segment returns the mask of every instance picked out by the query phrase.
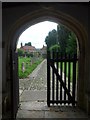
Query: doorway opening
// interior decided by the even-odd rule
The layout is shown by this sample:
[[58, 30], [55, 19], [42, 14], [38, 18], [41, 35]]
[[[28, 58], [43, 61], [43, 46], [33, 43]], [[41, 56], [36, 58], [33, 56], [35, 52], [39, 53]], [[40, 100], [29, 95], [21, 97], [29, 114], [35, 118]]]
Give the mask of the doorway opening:
[[[49, 33], [51, 31], [54, 29], [57, 29], [57, 24], [53, 22], [48, 21], [44, 21], [30, 27], [23, 32], [20, 36], [18, 40], [18, 42], [17, 46], [19, 46], [20, 46], [19, 48], [17, 47], [18, 57], [18, 64], [19, 70], [18, 68], [19, 74], [19, 97], [20, 109], [21, 109], [28, 105], [28, 109], [31, 110], [37, 110], [46, 109], [47, 103], [47, 46], [45, 41], [46, 37]], [[27, 40], [27, 35], [29, 38], [28, 42]], [[27, 76], [26, 77], [26, 72], [28, 72]], [[26, 38], [26, 42], [25, 40]]]
[[[63, 55], [69, 56], [72, 59], [74, 54], [79, 54], [79, 50], [77, 38], [75, 34], [69, 29], [65, 26], [61, 24], [52, 23], [52, 24], [56, 24], [56, 30], [54, 29], [48, 32], [47, 36], [44, 39], [45, 43], [46, 41], [46, 46], [42, 45], [44, 46], [41, 48], [36, 48], [36, 46], [32, 46], [32, 42], [30, 41], [26, 43], [25, 39], [27, 39], [28, 38], [24, 38], [25, 44], [24, 46], [21, 40], [20, 42], [19, 38], [18, 41], [21, 45], [19, 49], [18, 46], [16, 50], [18, 54], [18, 62], [19, 80], [19, 109], [22, 110], [49, 110], [49, 108], [47, 106], [48, 102], [48, 98], [47, 93], [48, 95], [47, 86], [48, 88], [47, 84], [49, 80], [47, 71], [48, 69], [47, 64], [48, 66], [47, 61], [48, 51], [57, 55], [54, 56], [53, 56], [56, 60], [56, 56], [59, 58], [61, 57], [61, 53]], [[71, 66], [70, 69], [67, 62], [65, 66], [63, 62], [62, 68], [61, 69], [60, 65], [62, 61], [59, 61], [58, 65], [57, 65], [59, 70], [62, 69], [63, 79], [63, 81], [65, 81], [71, 84], [72, 84], [73, 76], [73, 64], [71, 63], [68, 64]], [[59, 90], [58, 91], [55, 96], [55, 97], [58, 96], [59, 101], [61, 101], [60, 98], [61, 95], [59, 94], [62, 94], [62, 96], [67, 93], [65, 89], [66, 88], [62, 89], [60, 92], [60, 87], [59, 85], [62, 83], [58, 82], [60, 81], [56, 82], [57, 73], [54, 79], [53, 79], [55, 82], [55, 86], [53, 86], [53, 90], [57, 83], [58, 84], [56, 89], [55, 87], [55, 91]], [[27, 70], [27, 69], [31, 69], [33, 64], [36, 64], [36, 61], [40, 59], [42, 59], [38, 66], [34, 68], [36, 69], [35, 70], [28, 74], [27, 77], [24, 76]], [[75, 87], [75, 103], [77, 100], [77, 78], [78, 74], [77, 69], [76, 71], [77, 73]], [[72, 104], [68, 104], [64, 102], [62, 102], [61, 106], [64, 105], [64, 106], [66, 105], [70, 106]], [[55, 106], [56, 106], [59, 105], [57, 101], [56, 105], [55, 104], [51, 104]], [[70, 91], [72, 90], [72, 86], [74, 85], [71, 85]], [[76, 69], [78, 68], [78, 65], [75, 66], [77, 67]], [[67, 71], [70, 70], [70, 73]], [[64, 93], [62, 92], [61, 91], [63, 90], [64, 92]], [[37, 41], [38, 43], [39, 45], [39, 41]], [[51, 70], [52, 72], [52, 68], [50, 68]], [[22, 32], [21, 36], [23, 34]], [[36, 35], [36, 33], [33, 34]], [[30, 39], [32, 39], [31, 36]], [[52, 75], [53, 74], [49, 75], [52, 76]], [[52, 80], [49, 81], [52, 82]], [[20, 118], [19, 114], [18, 115]], [[50, 22], [49, 20], [48, 22]], [[71, 57], [70, 55], [71, 53]], [[56, 62], [55, 64], [57, 64]], [[68, 76], [69, 74], [69, 78]], [[63, 84], [62, 87], [63, 88]], [[25, 31], [24, 32], [25, 34]], [[29, 34], [30, 36], [30, 33]], [[67, 81], [66, 80], [67, 78]], [[63, 99], [64, 101], [64, 98]], [[54, 100], [53, 101], [54, 103]]]

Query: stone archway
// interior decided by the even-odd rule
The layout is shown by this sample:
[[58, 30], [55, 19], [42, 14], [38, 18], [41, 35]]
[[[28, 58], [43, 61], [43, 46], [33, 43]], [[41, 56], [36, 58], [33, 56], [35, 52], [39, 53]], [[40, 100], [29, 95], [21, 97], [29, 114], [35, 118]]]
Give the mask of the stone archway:
[[9, 44], [6, 46], [8, 46], [7, 53], [8, 51], [7, 56], [7, 58], [10, 63], [10, 56], [9, 52], [10, 48], [14, 52], [16, 49], [17, 40], [20, 35], [24, 30], [32, 25], [42, 21], [48, 20], [51, 21], [64, 24], [65, 25], [73, 31], [74, 31], [77, 36], [80, 50], [79, 61], [79, 71], [78, 75], [79, 73], [78, 82], [77, 103], [80, 108], [81, 106], [81, 108], [86, 110], [87, 109], [87, 105], [84, 103], [87, 103], [87, 100], [85, 94], [85, 86], [86, 88], [85, 77], [86, 77], [85, 75], [86, 67], [85, 69], [86, 52], [86, 48], [87, 34], [83, 27], [77, 20], [66, 14], [56, 10], [54, 10], [50, 8], [44, 8], [40, 9], [24, 16], [17, 21], [16, 22], [12, 27], [9, 32], [9, 35], [10, 33], [8, 40], [9, 38]]

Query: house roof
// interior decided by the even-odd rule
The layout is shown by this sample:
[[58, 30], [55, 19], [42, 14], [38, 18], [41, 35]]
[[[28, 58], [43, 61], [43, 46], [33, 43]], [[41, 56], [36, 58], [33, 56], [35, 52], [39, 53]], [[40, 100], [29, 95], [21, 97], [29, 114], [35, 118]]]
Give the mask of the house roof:
[[48, 47], [44, 46], [40, 49], [42, 50], [46, 50], [47, 48]]
[[21, 49], [26, 50], [35, 50], [37, 49], [33, 46], [22, 46]]

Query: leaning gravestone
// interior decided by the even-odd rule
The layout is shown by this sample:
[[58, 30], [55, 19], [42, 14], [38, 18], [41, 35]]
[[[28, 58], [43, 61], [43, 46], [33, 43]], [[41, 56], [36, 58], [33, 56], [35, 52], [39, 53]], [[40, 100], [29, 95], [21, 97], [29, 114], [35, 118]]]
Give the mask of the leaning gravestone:
[[22, 72], [25, 72], [25, 65], [23, 61], [22, 64]]

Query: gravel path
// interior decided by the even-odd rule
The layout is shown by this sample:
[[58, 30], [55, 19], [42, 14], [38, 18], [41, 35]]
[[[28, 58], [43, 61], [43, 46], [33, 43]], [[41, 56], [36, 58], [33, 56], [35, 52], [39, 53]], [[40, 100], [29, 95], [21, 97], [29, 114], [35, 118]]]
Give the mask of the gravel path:
[[39, 64], [35, 70], [28, 76], [28, 78], [23, 79], [19, 79], [19, 88], [22, 94], [22, 91], [27, 90], [47, 90], [47, 60], [45, 60], [47, 59], [43, 60], [41, 64]]

